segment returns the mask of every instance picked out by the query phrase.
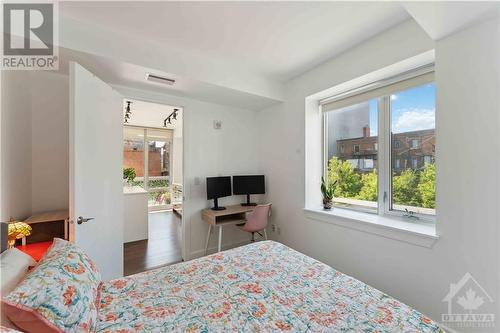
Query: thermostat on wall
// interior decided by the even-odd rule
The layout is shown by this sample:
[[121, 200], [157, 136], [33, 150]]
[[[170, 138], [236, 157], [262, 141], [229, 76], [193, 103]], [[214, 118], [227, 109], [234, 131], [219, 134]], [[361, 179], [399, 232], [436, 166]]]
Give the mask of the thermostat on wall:
[[222, 121], [220, 120], [214, 120], [213, 125], [215, 130], [216, 129], [221, 129], [222, 127]]

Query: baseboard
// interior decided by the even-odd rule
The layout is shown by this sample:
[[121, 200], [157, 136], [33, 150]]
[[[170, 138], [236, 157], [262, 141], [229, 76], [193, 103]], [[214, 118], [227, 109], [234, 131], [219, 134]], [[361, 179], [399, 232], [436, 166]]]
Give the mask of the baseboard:
[[[244, 245], [246, 245], [250, 243], [250, 241], [246, 240], [245, 241], [241, 241], [229, 244], [223, 244], [222, 246], [222, 250], [226, 250], [230, 249]], [[203, 248], [202, 250], [193, 251], [190, 255], [190, 259], [194, 259], [205, 256], [205, 252]], [[216, 253], [217, 249], [217, 246], [212, 246], [214, 247], [209, 247], [207, 251], [207, 255], [210, 254]]]

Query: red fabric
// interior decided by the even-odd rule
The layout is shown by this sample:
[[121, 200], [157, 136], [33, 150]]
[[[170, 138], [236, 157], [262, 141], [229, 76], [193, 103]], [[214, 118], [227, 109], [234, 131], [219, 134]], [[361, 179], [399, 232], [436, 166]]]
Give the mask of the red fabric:
[[18, 327], [26, 332], [31, 333], [64, 333], [61, 329], [56, 326], [41, 315], [34, 309], [29, 308], [22, 305], [9, 302], [4, 299], [2, 301], [2, 310], [13, 323]]
[[52, 245], [52, 241], [48, 241], [44, 242], [38, 242], [30, 244], [28, 244], [24, 246], [16, 246], [16, 248], [25, 253], [31, 256], [34, 260], [38, 262], [43, 256], [47, 251], [50, 246]]

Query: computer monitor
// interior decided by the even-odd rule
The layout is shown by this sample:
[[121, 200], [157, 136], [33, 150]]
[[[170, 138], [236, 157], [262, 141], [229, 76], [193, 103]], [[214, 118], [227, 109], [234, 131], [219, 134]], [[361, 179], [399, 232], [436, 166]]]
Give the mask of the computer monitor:
[[250, 194], [265, 194], [265, 179], [264, 175], [244, 175], [242, 176], [233, 176], [233, 194], [242, 194], [247, 195], [247, 202], [241, 204], [244, 206], [253, 206], [257, 203], [250, 203]]
[[225, 176], [221, 177], [206, 177], [207, 191], [207, 200], [214, 199], [214, 205], [211, 210], [224, 210], [225, 207], [218, 206], [218, 198], [229, 196], [232, 194], [231, 189], [231, 176]]

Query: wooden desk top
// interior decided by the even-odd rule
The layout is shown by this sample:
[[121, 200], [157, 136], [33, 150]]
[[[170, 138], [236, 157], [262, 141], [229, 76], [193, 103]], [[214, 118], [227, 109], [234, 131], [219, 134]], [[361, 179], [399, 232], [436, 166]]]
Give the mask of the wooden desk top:
[[68, 220], [69, 218], [69, 214], [68, 210], [63, 210], [61, 211], [55, 211], [45, 212], [33, 215], [24, 221], [28, 224], [42, 223], [46, 222], [61, 221]]
[[[250, 212], [254, 210], [256, 206], [241, 206], [241, 203], [236, 205], [227, 205], [225, 210], [214, 211], [209, 208], [202, 210], [202, 219], [206, 222], [213, 225], [225, 224], [229, 224], [244, 223], [245, 219], [244, 214]], [[218, 222], [218, 218], [222, 218], [224, 217], [228, 217], [227, 219], [223, 219]], [[230, 218], [232, 214], [234, 218]]]
[[256, 206], [241, 206], [241, 204], [236, 204], [238, 205], [232, 205], [224, 206], [227, 208], [224, 210], [220, 210], [216, 211], [209, 208], [203, 210], [203, 213], [207, 214], [207, 215], [216, 217], [218, 216], [222, 216], [240, 213], [244, 213], [251, 212], [255, 209]]

